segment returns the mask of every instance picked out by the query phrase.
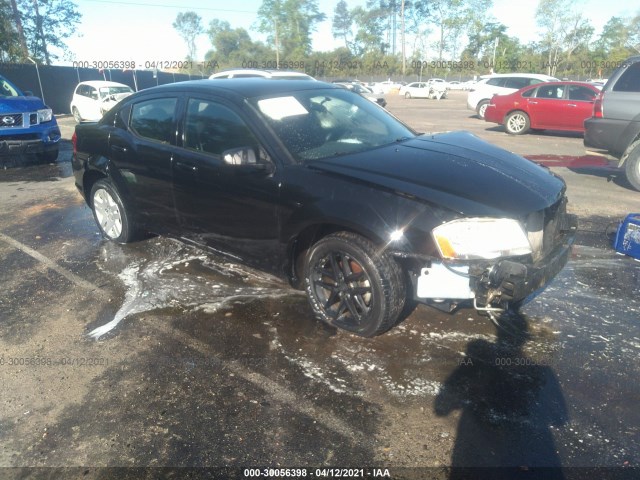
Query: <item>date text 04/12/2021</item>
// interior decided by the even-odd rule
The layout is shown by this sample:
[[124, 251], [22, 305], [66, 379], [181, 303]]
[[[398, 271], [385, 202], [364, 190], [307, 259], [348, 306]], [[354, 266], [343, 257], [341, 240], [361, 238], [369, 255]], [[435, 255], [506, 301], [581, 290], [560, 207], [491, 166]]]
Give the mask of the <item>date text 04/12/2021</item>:
[[335, 467], [331, 468], [243, 468], [242, 473], [245, 478], [392, 478], [389, 469], [385, 468], [338, 468]]

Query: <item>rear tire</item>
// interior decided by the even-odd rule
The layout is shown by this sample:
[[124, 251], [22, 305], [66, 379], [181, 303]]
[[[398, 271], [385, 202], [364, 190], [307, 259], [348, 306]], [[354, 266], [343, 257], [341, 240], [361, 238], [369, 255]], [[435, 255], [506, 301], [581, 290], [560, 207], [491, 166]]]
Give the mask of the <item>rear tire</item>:
[[480, 119], [484, 119], [485, 115], [486, 109], [489, 103], [487, 100], [482, 100], [484, 101], [479, 102], [476, 108], [476, 110], [477, 114]]
[[504, 121], [505, 130], [510, 134], [515, 135], [520, 135], [525, 133], [529, 131], [530, 127], [530, 121], [529, 117], [525, 112], [521, 111], [514, 111], [507, 115]]
[[91, 189], [90, 198], [90, 204], [93, 211], [95, 221], [98, 225], [103, 236], [115, 242], [123, 244], [128, 243], [134, 240], [138, 237], [138, 232], [133, 221], [132, 213], [126, 206], [118, 192], [111, 182], [105, 179], [101, 179], [96, 182]]
[[305, 288], [312, 308], [317, 318], [330, 325], [341, 328], [360, 336], [369, 337], [381, 334], [395, 325], [406, 301], [405, 283], [401, 268], [394, 259], [384, 253], [380, 253], [374, 244], [367, 239], [351, 232], [339, 232], [323, 238], [312, 246], [305, 260], [304, 269]]
[[640, 191], [640, 145], [637, 145], [631, 152], [627, 158], [625, 162], [625, 171], [627, 179], [634, 189]]

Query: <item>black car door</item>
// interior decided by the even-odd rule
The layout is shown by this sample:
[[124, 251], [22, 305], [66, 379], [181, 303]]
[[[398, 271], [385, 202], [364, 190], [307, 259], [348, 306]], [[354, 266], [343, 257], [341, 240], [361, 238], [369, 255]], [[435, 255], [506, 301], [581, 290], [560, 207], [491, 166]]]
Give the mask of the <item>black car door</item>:
[[176, 203], [185, 236], [204, 244], [240, 255], [244, 260], [267, 270], [280, 262], [279, 229], [277, 218], [279, 196], [278, 173], [275, 164], [252, 131], [245, 117], [237, 107], [218, 99], [193, 97], [185, 99], [184, 112], [181, 124], [181, 148], [173, 164], [174, 188]]
[[145, 97], [121, 110], [116, 119], [116, 124], [110, 136], [109, 144], [110, 158], [115, 165], [123, 187], [142, 223], [149, 229], [158, 233], [174, 230], [177, 226], [177, 218], [173, 196], [172, 163], [176, 154], [177, 109], [180, 102], [179, 96], [165, 96], [152, 98]]

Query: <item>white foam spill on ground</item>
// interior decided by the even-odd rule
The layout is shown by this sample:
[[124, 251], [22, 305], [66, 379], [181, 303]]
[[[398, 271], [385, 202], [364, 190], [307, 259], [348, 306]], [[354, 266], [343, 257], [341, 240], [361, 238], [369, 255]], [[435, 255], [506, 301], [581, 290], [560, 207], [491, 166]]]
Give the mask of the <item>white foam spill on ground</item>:
[[[118, 275], [126, 288], [124, 302], [112, 320], [90, 332], [88, 336], [98, 339], [115, 328], [125, 318], [134, 314], [170, 307], [179, 307], [185, 309], [198, 309], [208, 313], [214, 313], [221, 308], [238, 303], [244, 303], [260, 298], [289, 296], [298, 293], [269, 275], [254, 271], [249, 268], [223, 261], [216, 262], [208, 255], [197, 249], [162, 239], [157, 241], [157, 245], [161, 245], [161, 255], [151, 255], [151, 259], [138, 258], [130, 262]], [[197, 269], [198, 273], [194, 273], [194, 263], [204, 268]]]

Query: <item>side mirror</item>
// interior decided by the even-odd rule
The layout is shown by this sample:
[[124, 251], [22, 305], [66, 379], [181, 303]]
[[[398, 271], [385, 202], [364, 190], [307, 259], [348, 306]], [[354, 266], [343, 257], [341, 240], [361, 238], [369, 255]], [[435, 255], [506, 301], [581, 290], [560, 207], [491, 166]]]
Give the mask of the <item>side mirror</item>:
[[225, 162], [230, 165], [255, 165], [257, 162], [256, 155], [254, 149], [250, 147], [241, 147], [224, 151], [222, 156]]
[[263, 172], [266, 174], [271, 174], [274, 170], [274, 166], [270, 160], [266, 159], [262, 159], [258, 160], [254, 148], [250, 147], [240, 147], [227, 150], [222, 153], [222, 157], [225, 163], [241, 171], [250, 172]]

